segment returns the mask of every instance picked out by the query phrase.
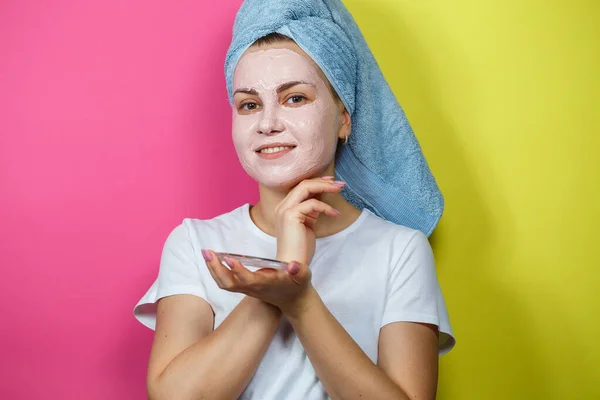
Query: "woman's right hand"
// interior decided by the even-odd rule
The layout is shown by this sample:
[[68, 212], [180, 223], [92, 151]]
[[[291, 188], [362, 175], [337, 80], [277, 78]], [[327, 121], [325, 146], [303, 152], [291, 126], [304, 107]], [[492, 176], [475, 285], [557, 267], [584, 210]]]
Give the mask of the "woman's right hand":
[[329, 177], [319, 177], [304, 180], [291, 189], [287, 196], [281, 201], [275, 209], [276, 221], [277, 254], [276, 259], [284, 262], [297, 261], [308, 265], [314, 253], [316, 245], [315, 225], [318, 217], [321, 213], [331, 216], [339, 216], [340, 212], [324, 202], [320, 201], [320, 194], [326, 192], [339, 192], [344, 186], [345, 182], [334, 181]]

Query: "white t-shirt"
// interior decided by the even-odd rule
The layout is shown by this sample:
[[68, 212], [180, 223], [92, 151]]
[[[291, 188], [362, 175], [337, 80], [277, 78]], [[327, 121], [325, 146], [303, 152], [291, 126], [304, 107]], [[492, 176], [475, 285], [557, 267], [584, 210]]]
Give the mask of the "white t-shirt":
[[[398, 321], [422, 322], [438, 325], [440, 332], [440, 355], [452, 349], [455, 342], [444, 300], [438, 282], [431, 248], [425, 235], [419, 231], [387, 221], [364, 209], [356, 221], [342, 231], [330, 236], [316, 239], [316, 249], [310, 264], [313, 285], [330, 311], [373, 362], [377, 362], [378, 341], [380, 329], [387, 324]], [[256, 226], [250, 217], [248, 203], [209, 220], [186, 219], [169, 234], [164, 246], [157, 279], [134, 308], [134, 316], [150, 329], [155, 329], [156, 317], [156, 302], [162, 297], [178, 294], [193, 294], [205, 299], [211, 306], [215, 315], [214, 328], [218, 327], [245, 295], [220, 289], [210, 275], [200, 251], [202, 247], [218, 252], [227, 252], [272, 258], [276, 256], [276, 238], [265, 233]], [[240, 399], [298, 399], [307, 400], [328, 398], [326, 393], [290, 324], [283, 318], [255, 374]]]

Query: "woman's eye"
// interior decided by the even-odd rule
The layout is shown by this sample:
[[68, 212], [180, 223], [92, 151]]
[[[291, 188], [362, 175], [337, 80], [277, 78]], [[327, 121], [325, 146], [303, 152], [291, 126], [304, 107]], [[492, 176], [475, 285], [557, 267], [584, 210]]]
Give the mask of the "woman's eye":
[[289, 99], [285, 102], [291, 104], [296, 104], [301, 103], [304, 99], [305, 101], [306, 97], [301, 95], [295, 95], [288, 98]]
[[242, 109], [248, 111], [254, 110], [259, 106], [255, 103], [253, 102], [249, 102], [241, 105], [240, 109]]

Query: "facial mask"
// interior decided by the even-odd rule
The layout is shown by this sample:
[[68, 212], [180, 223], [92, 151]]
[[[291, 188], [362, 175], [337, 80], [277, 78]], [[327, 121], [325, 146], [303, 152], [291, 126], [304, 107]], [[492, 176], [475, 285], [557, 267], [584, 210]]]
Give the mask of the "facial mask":
[[[235, 71], [233, 81], [233, 90], [243, 89], [257, 91], [257, 96], [235, 95], [249, 97], [241, 102], [236, 100], [243, 97], [234, 97], [232, 138], [239, 159], [245, 171], [255, 180], [269, 187], [290, 186], [325, 169], [332, 161], [335, 154], [340, 114], [327, 84], [321, 77], [312, 60], [290, 49], [273, 48], [246, 53], [240, 60]], [[276, 158], [274, 154], [261, 157], [256, 151], [261, 145], [280, 143], [297, 146], [290, 151]], [[304, 82], [309, 85], [298, 85], [278, 95], [277, 89], [280, 85], [296, 81]], [[256, 103], [255, 110], [247, 106], [240, 110], [238, 106], [250, 103]], [[310, 101], [293, 96], [311, 95]]]

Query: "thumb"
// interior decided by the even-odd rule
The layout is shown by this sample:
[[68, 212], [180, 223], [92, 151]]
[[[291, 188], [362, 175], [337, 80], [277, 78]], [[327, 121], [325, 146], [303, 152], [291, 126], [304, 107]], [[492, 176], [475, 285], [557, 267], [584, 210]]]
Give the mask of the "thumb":
[[306, 264], [295, 261], [288, 262], [287, 272], [290, 277], [295, 283], [299, 285], [303, 285], [308, 282], [311, 278], [311, 272], [309, 268]]

